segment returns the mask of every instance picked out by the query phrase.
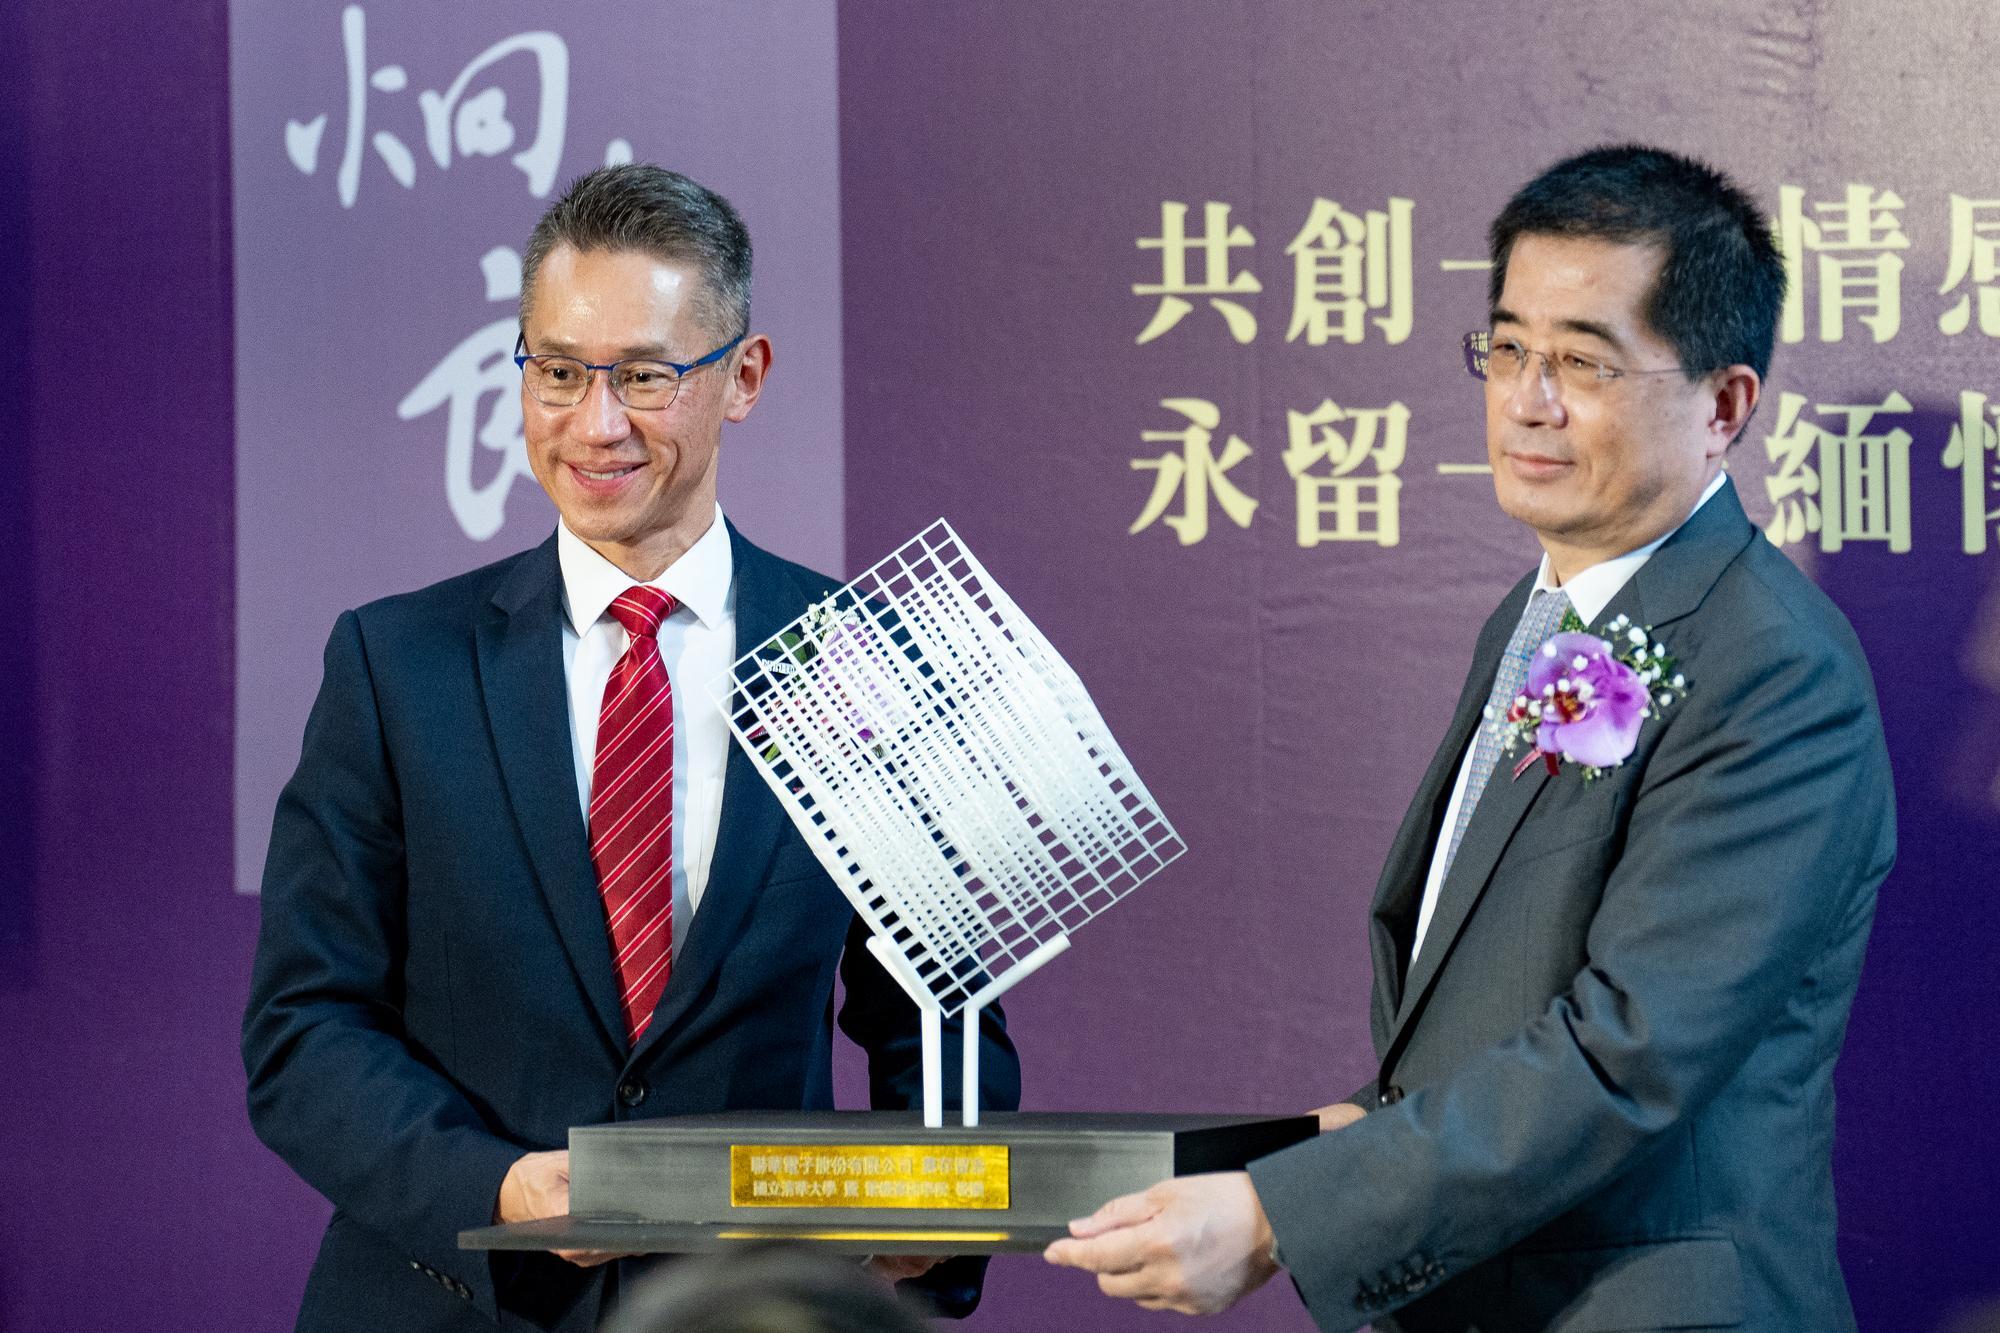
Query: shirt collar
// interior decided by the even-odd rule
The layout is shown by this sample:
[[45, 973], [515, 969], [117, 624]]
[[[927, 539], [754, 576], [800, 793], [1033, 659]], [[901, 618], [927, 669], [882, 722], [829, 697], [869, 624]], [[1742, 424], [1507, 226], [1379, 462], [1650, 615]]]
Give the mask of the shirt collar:
[[[1650, 556], [1686, 523], [1685, 517], [1675, 528], [1641, 548], [1590, 567], [1561, 584], [1578, 618], [1586, 625], [1591, 624]], [[1545, 552], [1539, 565], [1534, 591], [1553, 591], [1557, 586], [1548, 557]], [[1687, 517], [1691, 518], [1720, 490], [1727, 479], [1727, 472], [1717, 472]]]
[[[733, 570], [733, 555], [726, 525], [718, 504], [711, 525], [687, 551], [648, 585], [668, 593], [705, 628], [716, 628], [726, 611]], [[580, 638], [604, 615], [612, 601], [636, 581], [578, 537], [559, 519], [557, 541], [566, 610], [573, 630]]]

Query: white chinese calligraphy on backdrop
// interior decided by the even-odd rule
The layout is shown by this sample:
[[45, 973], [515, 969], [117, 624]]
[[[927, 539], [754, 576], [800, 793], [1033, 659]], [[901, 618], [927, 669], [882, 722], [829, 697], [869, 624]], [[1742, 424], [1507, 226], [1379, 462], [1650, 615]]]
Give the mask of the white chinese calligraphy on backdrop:
[[230, 19], [236, 321], [237, 522], [236, 887], [256, 891], [273, 804], [297, 752], [327, 630], [342, 609], [465, 571], [547, 539], [555, 516], [527, 466], [514, 362], [520, 253], [536, 220], [569, 180], [602, 163], [654, 160], [719, 189], [743, 214], [757, 243], [756, 325], [778, 345], [780, 369], [752, 419], [729, 429], [721, 489], [730, 517], [783, 555], [838, 572], [842, 553], [837, 109], [833, 4], [763, 0], [699, 0], [608, 15], [499, 0], [473, 7], [432, 0], [392, 4], [312, 0], [285, 7], [232, 0]]

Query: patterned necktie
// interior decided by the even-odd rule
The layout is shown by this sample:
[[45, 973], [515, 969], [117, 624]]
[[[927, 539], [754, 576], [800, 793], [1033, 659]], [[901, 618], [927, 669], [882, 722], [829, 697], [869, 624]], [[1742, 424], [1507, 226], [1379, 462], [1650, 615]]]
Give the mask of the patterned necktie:
[[589, 816], [591, 854], [604, 904], [628, 1034], [635, 1043], [647, 1025], [670, 974], [672, 963], [673, 700], [670, 682], [654, 636], [677, 604], [669, 594], [638, 584], [615, 598], [608, 611], [626, 628], [631, 642], [610, 673], [599, 717]]
[[1501, 658], [1476, 737], [1471, 772], [1451, 830], [1444, 867], [1447, 874], [1476, 806], [1499, 761], [1507, 728], [1504, 715], [1524, 687], [1532, 655], [1558, 630], [1571, 605], [1566, 591], [1534, 591]]

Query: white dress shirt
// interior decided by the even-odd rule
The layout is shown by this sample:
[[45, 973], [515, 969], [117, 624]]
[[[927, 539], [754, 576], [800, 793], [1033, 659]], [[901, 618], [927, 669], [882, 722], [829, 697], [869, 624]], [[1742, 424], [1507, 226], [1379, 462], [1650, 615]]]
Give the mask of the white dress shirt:
[[[1657, 550], [1687, 519], [1666, 534], [1641, 548], [1582, 570], [1565, 584], [1557, 582], [1546, 553], [1541, 559], [1533, 592], [1551, 591], [1559, 587], [1566, 591], [1575, 614], [1588, 626]], [[1468, 785], [1477, 739], [1477, 728], [1467, 744], [1433, 850], [1422, 898], [1410, 958], [1412, 967], [1420, 951], [1435, 910], [1445, 873], [1449, 833], [1454, 826]], [[1722, 488], [1728, 474], [1718, 472], [1689, 513], [1690, 518]]]
[[[674, 710], [672, 868], [674, 948], [678, 953], [705, 888], [717, 833], [729, 738], [726, 720], [708, 700], [707, 685], [728, 668], [735, 658], [736, 612], [731, 544], [719, 505], [709, 529], [650, 585], [673, 596], [678, 605], [660, 626], [656, 639], [672, 688]], [[629, 634], [607, 610], [613, 600], [636, 582], [559, 522], [557, 539], [566, 615], [562, 631], [572, 747], [579, 795], [587, 826], [600, 710], [611, 671], [628, 646]]]

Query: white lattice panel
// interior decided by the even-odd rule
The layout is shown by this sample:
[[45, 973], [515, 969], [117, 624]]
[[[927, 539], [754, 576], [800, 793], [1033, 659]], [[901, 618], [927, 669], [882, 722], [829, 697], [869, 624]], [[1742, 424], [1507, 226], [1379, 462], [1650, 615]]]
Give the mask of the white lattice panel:
[[1185, 847], [1131, 768], [1075, 674], [942, 520], [738, 661], [712, 688], [729, 724], [826, 868], [877, 936], [899, 952], [944, 1014], [954, 1014], [975, 994], [1005, 989], [1006, 975], [1039, 948], [1081, 926], [1180, 856]]

